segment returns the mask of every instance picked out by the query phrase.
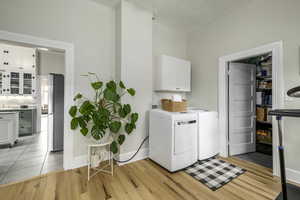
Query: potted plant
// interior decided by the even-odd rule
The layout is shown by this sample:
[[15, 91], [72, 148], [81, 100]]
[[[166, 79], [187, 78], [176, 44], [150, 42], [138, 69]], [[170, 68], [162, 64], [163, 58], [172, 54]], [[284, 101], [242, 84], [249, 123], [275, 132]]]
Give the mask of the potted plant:
[[112, 80], [105, 83], [102, 82], [95, 73], [89, 73], [86, 75], [90, 80], [90, 84], [95, 94], [93, 99], [86, 98], [80, 93], [75, 96], [74, 99], [75, 104], [69, 109], [69, 113], [72, 118], [70, 125], [72, 130], [80, 129], [81, 134], [85, 136], [91, 136], [94, 140], [99, 141], [106, 139], [108, 137], [112, 137], [113, 141], [109, 150], [115, 154], [119, 152], [119, 146], [123, 144], [126, 138], [126, 136], [122, 130], [124, 129], [127, 134], [131, 134], [136, 127], [136, 123], [139, 117], [138, 113], [133, 113], [132, 108], [130, 104], [122, 104], [121, 100], [124, 95], [134, 96], [136, 91], [132, 88], [126, 88], [122, 81], [118, 82]]

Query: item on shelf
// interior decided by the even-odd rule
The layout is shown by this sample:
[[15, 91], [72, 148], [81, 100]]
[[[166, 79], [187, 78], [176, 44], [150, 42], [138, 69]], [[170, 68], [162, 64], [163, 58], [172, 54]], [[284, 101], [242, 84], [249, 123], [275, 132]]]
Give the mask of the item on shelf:
[[272, 131], [268, 129], [269, 130], [257, 130], [256, 134], [257, 138], [257, 141], [260, 142], [267, 144], [272, 144]]
[[[267, 122], [272, 123], [272, 116], [268, 115], [267, 116]], [[273, 110], [271, 109], [273, 108], [267, 108], [267, 113], [269, 113], [269, 111]]]
[[272, 89], [272, 82], [267, 82], [266, 88], [271, 89]]
[[169, 99], [161, 99], [161, 101], [162, 109], [166, 111], [173, 112], [185, 112], [187, 109], [187, 101], [183, 99], [182, 102], [175, 102]]
[[262, 92], [256, 92], [256, 103], [257, 105], [261, 105], [262, 103], [262, 94], [263, 96]]
[[266, 119], [267, 113], [266, 108], [258, 107], [256, 109], [257, 120], [260, 121], [266, 121]]

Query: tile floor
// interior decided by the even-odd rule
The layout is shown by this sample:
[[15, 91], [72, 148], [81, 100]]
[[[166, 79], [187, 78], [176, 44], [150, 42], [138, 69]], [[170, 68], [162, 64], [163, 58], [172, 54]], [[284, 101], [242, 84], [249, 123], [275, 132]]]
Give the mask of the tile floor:
[[47, 132], [44, 131], [29, 138], [24, 139], [20, 139], [16, 145], [12, 148], [0, 147], [0, 184], [11, 183], [11, 182], [20, 181], [36, 176], [50, 172], [63, 169], [63, 153], [59, 152], [55, 153], [47, 152]]
[[255, 153], [251, 153], [243, 154], [235, 156], [235, 157], [258, 164], [268, 168], [273, 168], [273, 162], [272, 157], [273, 156], [264, 154], [257, 152], [253, 152]]

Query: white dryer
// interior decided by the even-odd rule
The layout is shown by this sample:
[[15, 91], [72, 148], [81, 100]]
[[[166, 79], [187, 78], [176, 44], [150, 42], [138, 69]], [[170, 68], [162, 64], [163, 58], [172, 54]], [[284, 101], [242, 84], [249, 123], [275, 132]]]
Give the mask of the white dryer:
[[158, 109], [150, 110], [150, 118], [149, 141], [149, 155], [150, 159], [154, 161], [168, 170], [172, 172], [182, 169], [190, 165], [194, 164], [197, 160], [197, 134], [198, 130], [197, 117], [198, 119], [197, 113], [193, 112], [186, 112], [182, 113], [178, 112], [169, 112]]
[[202, 160], [207, 159], [216, 155], [219, 153], [220, 144], [220, 140], [218, 120], [218, 113], [214, 111], [209, 111], [201, 109], [195, 108], [189, 108], [189, 111], [194, 112], [196, 112], [198, 116], [198, 160]]

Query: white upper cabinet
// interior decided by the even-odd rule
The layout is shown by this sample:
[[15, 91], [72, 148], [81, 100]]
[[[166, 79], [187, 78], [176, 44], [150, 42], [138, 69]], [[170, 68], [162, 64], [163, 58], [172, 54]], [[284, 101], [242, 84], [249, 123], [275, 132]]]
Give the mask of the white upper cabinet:
[[13, 69], [24, 70], [35, 70], [35, 49], [31, 48], [15, 46], [4, 44], [0, 44], [0, 50], [1, 50], [0, 54], [0, 59], [2, 68], [5, 68], [9, 70]]
[[35, 49], [26, 47], [15, 46], [4, 44], [0, 44], [0, 95], [35, 95], [36, 91], [36, 54], [35, 56], [36, 51]]
[[163, 56], [159, 56], [158, 61], [155, 78], [156, 80], [156, 85], [155, 90], [158, 91], [171, 91], [186, 92], [190, 92], [191, 90], [191, 63], [188, 61], [170, 56], [162, 55]]

